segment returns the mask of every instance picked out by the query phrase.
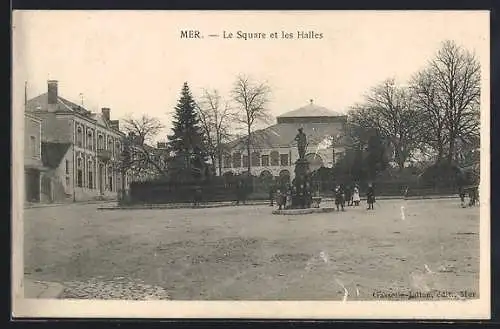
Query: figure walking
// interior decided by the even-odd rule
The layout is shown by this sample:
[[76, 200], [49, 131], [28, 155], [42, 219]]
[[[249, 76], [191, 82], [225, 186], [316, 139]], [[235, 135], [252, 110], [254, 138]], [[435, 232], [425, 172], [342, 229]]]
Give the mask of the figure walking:
[[193, 206], [195, 207], [200, 205], [202, 198], [202, 191], [200, 186], [198, 186], [195, 188], [194, 195], [194, 199]]
[[271, 184], [269, 191], [270, 206], [274, 206], [274, 202], [276, 191], [274, 184]]
[[375, 194], [373, 186], [371, 183], [369, 183], [367, 191], [367, 202], [368, 206], [367, 210], [374, 210], [375, 196]]
[[339, 209], [340, 207], [342, 211], [345, 211], [344, 207], [345, 203], [345, 198], [344, 200], [345, 195], [342, 186], [340, 186], [340, 185], [336, 187], [335, 192], [335, 203], [337, 211], [341, 210]]
[[350, 186], [346, 186], [345, 191], [345, 200], [347, 203], [347, 205], [348, 207], [353, 205], [352, 195], [352, 191]]
[[465, 200], [466, 194], [465, 190], [463, 186], [460, 186], [459, 189], [459, 195], [461, 202], [461, 207], [464, 208], [466, 207]]
[[354, 206], [359, 206], [360, 202], [359, 186], [355, 185], [353, 191], [353, 198], [352, 198]]

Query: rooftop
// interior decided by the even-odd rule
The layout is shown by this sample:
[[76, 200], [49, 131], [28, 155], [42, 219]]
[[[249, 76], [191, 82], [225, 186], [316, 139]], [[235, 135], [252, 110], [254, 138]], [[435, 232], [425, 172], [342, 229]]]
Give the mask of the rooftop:
[[310, 117], [337, 117], [342, 116], [342, 114], [328, 109], [325, 107], [320, 106], [313, 103], [313, 99], [309, 101], [311, 102], [307, 105], [299, 108], [295, 110], [290, 111], [278, 116], [278, 118], [282, 118], [303, 117], [301, 118]]

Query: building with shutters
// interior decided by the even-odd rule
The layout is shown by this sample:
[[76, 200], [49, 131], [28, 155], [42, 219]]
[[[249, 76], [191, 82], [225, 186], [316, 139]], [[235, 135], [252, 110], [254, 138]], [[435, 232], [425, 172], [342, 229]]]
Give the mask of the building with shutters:
[[41, 157], [41, 130], [42, 120], [31, 113], [24, 111], [24, 118], [24, 183], [25, 187], [24, 191], [25, 197], [25, 202], [34, 203], [41, 201], [42, 197], [41, 193], [42, 181], [42, 174], [46, 169], [43, 165]]
[[306, 157], [309, 161], [311, 172], [321, 167], [332, 167], [345, 153], [345, 143], [344, 132], [346, 120], [346, 116], [317, 105], [311, 100], [309, 104], [300, 108], [278, 116], [276, 124], [252, 133], [252, 146], [250, 159], [248, 158], [246, 146], [247, 137], [245, 136], [228, 144], [227, 149], [223, 157], [222, 175], [247, 173], [248, 161], [251, 161], [251, 174], [260, 177], [282, 177], [289, 180], [294, 178], [294, 165], [299, 156], [296, 143], [294, 139], [301, 127], [307, 136], [308, 143]]
[[48, 169], [41, 176], [41, 201], [52, 202], [77, 201], [84, 201], [98, 199], [116, 199], [123, 186], [128, 186], [128, 177], [124, 177], [124, 182], [119, 168], [124, 134], [119, 129], [119, 120], [111, 120], [109, 108], [102, 108], [101, 113], [95, 113], [58, 95], [58, 82], [54, 80], [48, 80], [48, 91], [27, 101], [26, 110], [29, 115], [39, 118], [40, 122], [41, 144], [40, 149], [42, 163]]

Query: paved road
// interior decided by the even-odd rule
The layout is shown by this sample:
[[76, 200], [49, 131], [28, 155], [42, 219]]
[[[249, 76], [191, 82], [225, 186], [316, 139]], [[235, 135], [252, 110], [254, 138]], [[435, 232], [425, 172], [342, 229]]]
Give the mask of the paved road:
[[[367, 211], [364, 207], [350, 208], [345, 212], [302, 216], [273, 216], [269, 206], [250, 206], [203, 209], [142, 210], [130, 211], [97, 211], [97, 205], [74, 205], [25, 210], [25, 273], [29, 278], [63, 283], [67, 287], [63, 297], [74, 298], [168, 299], [244, 299], [251, 300], [302, 299], [341, 300], [347, 288], [350, 299], [373, 299], [376, 291], [440, 290], [455, 291], [469, 290], [478, 296], [479, 254], [479, 208], [461, 209], [456, 199], [417, 201], [391, 200], [377, 202], [375, 211]], [[400, 212], [403, 205], [405, 217]]]

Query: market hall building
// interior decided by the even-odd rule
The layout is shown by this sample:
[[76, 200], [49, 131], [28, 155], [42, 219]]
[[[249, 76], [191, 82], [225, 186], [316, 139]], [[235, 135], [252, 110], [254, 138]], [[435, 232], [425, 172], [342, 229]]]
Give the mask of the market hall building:
[[[264, 129], [258, 130], [252, 133], [251, 160], [251, 175], [261, 177], [280, 177], [293, 181], [295, 163], [299, 157], [295, 137], [300, 127], [307, 136], [308, 145], [306, 152], [306, 158], [309, 162], [310, 170], [313, 171], [321, 167], [331, 168], [345, 153], [344, 130], [347, 116], [317, 105], [311, 100], [309, 104], [300, 108], [283, 114], [277, 117], [277, 123]], [[246, 146], [247, 138], [245, 136], [228, 144], [228, 151], [223, 155], [222, 168], [223, 175], [236, 175], [248, 172], [248, 158]]]

